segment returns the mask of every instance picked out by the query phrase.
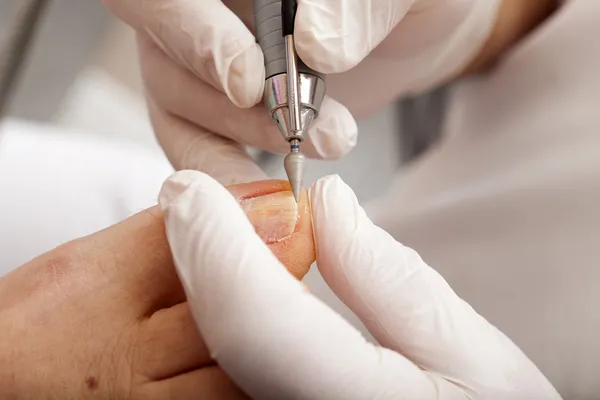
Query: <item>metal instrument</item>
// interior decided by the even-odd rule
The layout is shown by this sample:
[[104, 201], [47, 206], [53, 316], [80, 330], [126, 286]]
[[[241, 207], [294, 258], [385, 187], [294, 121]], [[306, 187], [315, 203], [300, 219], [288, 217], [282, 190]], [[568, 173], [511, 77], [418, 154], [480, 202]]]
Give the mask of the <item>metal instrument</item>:
[[294, 23], [297, 5], [295, 0], [254, 0], [254, 23], [256, 38], [264, 54], [266, 75], [265, 90], [263, 100], [265, 105], [283, 137], [290, 144], [290, 151], [285, 158], [284, 166], [295, 198], [298, 202], [303, 184], [305, 157], [301, 150], [301, 146], [308, 128], [317, 117], [325, 94], [324, 76], [306, 66], [297, 56], [294, 44]]

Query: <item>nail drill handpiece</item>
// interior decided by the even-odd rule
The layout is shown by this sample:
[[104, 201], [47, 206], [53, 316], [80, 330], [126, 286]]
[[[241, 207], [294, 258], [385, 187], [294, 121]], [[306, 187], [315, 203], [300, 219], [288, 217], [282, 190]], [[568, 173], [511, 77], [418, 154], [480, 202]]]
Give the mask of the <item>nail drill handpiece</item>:
[[310, 124], [317, 118], [325, 93], [324, 76], [307, 67], [297, 56], [294, 43], [294, 22], [296, 11], [296, 0], [254, 0], [254, 17], [256, 37], [265, 57], [266, 80], [265, 84], [264, 103], [285, 140], [290, 144], [290, 150], [283, 163], [296, 201], [298, 201], [303, 184], [305, 157], [300, 148]]

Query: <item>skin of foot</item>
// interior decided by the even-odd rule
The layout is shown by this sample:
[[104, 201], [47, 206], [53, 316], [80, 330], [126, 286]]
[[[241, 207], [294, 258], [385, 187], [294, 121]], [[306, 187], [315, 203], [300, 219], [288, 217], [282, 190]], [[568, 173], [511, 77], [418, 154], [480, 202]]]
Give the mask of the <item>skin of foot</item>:
[[[165, 232], [164, 219], [159, 207], [153, 207], [99, 232], [64, 244], [38, 257], [0, 278], [0, 398], [58, 400], [123, 398], [152, 400], [200, 398], [221, 399], [243, 399], [247, 398], [211, 358], [193, 319], [175, 268]], [[232, 186], [228, 188], [247, 215], [258, 235], [291, 273], [299, 279], [306, 274], [315, 257], [310, 208], [306, 191], [297, 205], [285, 181], [263, 181]]]

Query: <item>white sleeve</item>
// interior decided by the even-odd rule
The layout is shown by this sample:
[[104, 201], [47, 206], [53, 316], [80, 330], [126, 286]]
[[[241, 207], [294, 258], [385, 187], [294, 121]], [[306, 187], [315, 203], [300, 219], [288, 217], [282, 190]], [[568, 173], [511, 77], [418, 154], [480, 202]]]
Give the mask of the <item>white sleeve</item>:
[[600, 51], [592, 38], [600, 37], [600, 1], [571, 0], [534, 34], [525, 40], [488, 76], [466, 82], [457, 89], [452, 98], [443, 137], [439, 143], [409, 168], [374, 210], [373, 219], [403, 243], [417, 250], [428, 264], [438, 269], [458, 294], [521, 347], [565, 398], [595, 398], [600, 391], [600, 347], [597, 342], [597, 333], [600, 328], [600, 208], [600, 78]]
[[70, 240], [87, 235], [115, 223], [140, 210], [157, 204], [157, 198], [162, 182], [174, 171], [166, 159], [160, 155], [132, 144], [104, 140], [99, 137], [63, 131], [47, 126], [7, 120], [0, 128], [0, 246], [0, 276], [42, 253]]

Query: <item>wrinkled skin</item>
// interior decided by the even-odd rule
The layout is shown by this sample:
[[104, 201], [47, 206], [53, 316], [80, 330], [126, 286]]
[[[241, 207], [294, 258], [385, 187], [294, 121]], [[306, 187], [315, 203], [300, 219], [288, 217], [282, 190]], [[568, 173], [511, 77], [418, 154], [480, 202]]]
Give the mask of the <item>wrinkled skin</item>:
[[[158, 208], [151, 208], [100, 232], [65, 244], [33, 260], [0, 279], [0, 399], [128, 399], [247, 398], [211, 359], [193, 321], [174, 267], [164, 230], [163, 218]], [[288, 185], [277, 180], [232, 186], [230, 190], [240, 203], [261, 236], [285, 235], [268, 243], [269, 247], [297, 278], [302, 278], [314, 260], [314, 245], [307, 197], [305, 192], [299, 205], [288, 201], [291, 196]]]

